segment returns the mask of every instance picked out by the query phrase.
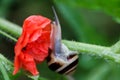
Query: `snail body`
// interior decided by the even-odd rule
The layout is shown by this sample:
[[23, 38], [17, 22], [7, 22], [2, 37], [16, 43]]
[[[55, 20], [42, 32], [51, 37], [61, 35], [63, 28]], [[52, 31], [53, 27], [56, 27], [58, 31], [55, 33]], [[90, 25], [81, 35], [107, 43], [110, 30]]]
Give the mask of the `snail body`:
[[52, 23], [52, 27], [51, 40], [51, 45], [49, 49], [49, 56], [47, 58], [48, 67], [53, 71], [58, 72], [56, 73], [68, 75], [74, 72], [77, 66], [78, 62], [78, 57], [77, 52], [69, 50], [66, 45], [64, 45], [61, 41], [61, 29], [58, 18], [57, 17], [55, 10], [53, 9], [55, 15], [55, 19], [57, 19]]

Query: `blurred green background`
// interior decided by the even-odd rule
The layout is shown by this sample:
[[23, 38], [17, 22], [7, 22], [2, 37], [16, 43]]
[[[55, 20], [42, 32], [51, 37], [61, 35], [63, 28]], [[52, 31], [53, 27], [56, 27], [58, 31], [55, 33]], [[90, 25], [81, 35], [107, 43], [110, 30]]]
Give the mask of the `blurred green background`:
[[[61, 24], [62, 30], [62, 39], [73, 40], [87, 43], [100, 45], [105, 46], [110, 46], [112, 45], [119, 40], [120, 34], [120, 1], [118, 0], [0, 0], [0, 17], [4, 18], [12, 22], [21, 26], [22, 26], [24, 19], [31, 15], [42, 15], [47, 17], [53, 20], [54, 14], [53, 16], [52, 8], [50, 7], [54, 6], [58, 15]], [[87, 55], [79, 55], [79, 64], [75, 73], [73, 76], [74, 80], [120, 80], [120, 65], [114, 63], [107, 60], [104, 60], [98, 57]], [[8, 39], [7, 39], [2, 36], [0, 36], [0, 52], [5, 54], [4, 55], [13, 62], [14, 54], [14, 47], [15, 43], [13, 43]], [[42, 77], [47, 79], [50, 80], [67, 80], [64, 76], [60, 75], [49, 70], [45, 62], [42, 64], [38, 65], [39, 70]], [[26, 80], [30, 80], [26, 77], [21, 76], [15, 79], [16, 80], [22, 80], [20, 79]]]

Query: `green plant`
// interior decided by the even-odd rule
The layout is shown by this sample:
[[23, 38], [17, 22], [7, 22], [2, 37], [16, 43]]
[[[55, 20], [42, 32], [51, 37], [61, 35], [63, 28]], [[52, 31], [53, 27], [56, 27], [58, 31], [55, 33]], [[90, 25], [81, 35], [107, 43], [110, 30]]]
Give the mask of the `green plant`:
[[[119, 66], [120, 62], [120, 41], [118, 41], [114, 44], [111, 46], [105, 46], [106, 45], [110, 45], [115, 42], [115, 38], [113, 43], [111, 40], [112, 43], [107, 43], [107, 39], [102, 35], [98, 33], [94, 27], [90, 27], [93, 25], [86, 24], [82, 16], [82, 11], [81, 11], [77, 8], [85, 8], [90, 9], [96, 11], [101, 11], [111, 16], [119, 23], [119, 5], [118, 5], [120, 2], [115, 0], [100, 0], [102, 1], [97, 0], [87, 1], [88, 0], [76, 1], [71, 1], [65, 0], [67, 1], [61, 0], [55, 0], [53, 1], [56, 6], [58, 10], [63, 16], [67, 22], [65, 23], [69, 24], [69, 31], [70, 29], [75, 33], [71, 34], [68, 34], [68, 33], [65, 35], [73, 35], [77, 41], [63, 40], [61, 41], [71, 50], [77, 51], [79, 52], [80, 60], [78, 67], [79, 67], [78, 71], [76, 71], [76, 75], [73, 76], [75, 76], [77, 80], [79, 79], [84, 80], [110, 80], [108, 77], [112, 78], [116, 80], [119, 80], [119, 70], [117, 71], [113, 65], [112, 66], [112, 67], [107, 65], [105, 62], [106, 61], [111, 64], [116, 64], [116, 62]], [[21, 70], [18, 74], [14, 76], [12, 75], [13, 67], [13, 63], [7, 59], [7, 58], [2, 55], [4, 53], [1, 53], [0, 56], [0, 74], [2, 74], [0, 77], [0, 79], [5, 80], [12, 80], [10, 79], [16, 80], [19, 76], [23, 74], [30, 78], [34, 80], [48, 80], [44, 78], [47, 76], [42, 75], [42, 73], [41, 72], [40, 76], [31, 76]], [[0, 18], [0, 37], [7, 38], [7, 40], [13, 42], [11, 43], [16, 43], [18, 37], [20, 36], [21, 32], [21, 27], [4, 19]], [[66, 77], [64, 76], [59, 75], [55, 73], [54, 72], [56, 79], [54, 80], [66, 80]], [[46, 63], [42, 63], [43, 67], [47, 66], [46, 65]], [[83, 71], [81, 70], [84, 66], [85, 69]], [[112, 76], [109, 76], [110, 71], [112, 74]], [[95, 59], [93, 58], [99, 58], [98, 62], [96, 59]], [[67, 37], [70, 38], [67, 36], [63, 35], [63, 37]], [[49, 73], [46, 73], [43, 70], [44, 74], [47, 74]], [[82, 73], [79, 72], [84, 72], [84, 76]], [[89, 60], [91, 60], [89, 64], [88, 65]], [[93, 45], [95, 44], [100, 44], [98, 45]], [[87, 72], [87, 71], [89, 71], [88, 75]], [[100, 46], [100, 45], [104, 45], [104, 46]], [[48, 72], [49, 72], [48, 68], [46, 71], [48, 70]], [[83, 43], [86, 42], [88, 43]], [[83, 54], [82, 56], [80, 55]], [[87, 60], [88, 57], [88, 62]], [[87, 78], [82, 78], [85, 77]], [[85, 62], [86, 60], [86, 64]]]

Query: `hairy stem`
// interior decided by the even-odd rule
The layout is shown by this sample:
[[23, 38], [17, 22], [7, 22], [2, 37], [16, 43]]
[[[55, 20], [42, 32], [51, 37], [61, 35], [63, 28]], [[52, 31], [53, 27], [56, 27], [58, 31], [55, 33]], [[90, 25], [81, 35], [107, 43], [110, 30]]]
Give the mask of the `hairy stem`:
[[0, 30], [0, 35], [4, 36], [4, 37], [8, 38], [13, 41], [16, 42], [18, 40], [4, 31]]
[[120, 55], [119, 54], [115, 54], [115, 52], [110, 49], [112, 48], [108, 47], [107, 47], [95, 45], [83, 43], [72, 41], [63, 40], [63, 43], [71, 50], [78, 51], [79, 52], [78, 55], [79, 53], [86, 54], [93, 56], [97, 56], [105, 59], [106, 60], [111, 60], [117, 63], [120, 63]]
[[113, 51], [118, 54], [120, 54], [120, 41], [119, 41], [111, 47], [112, 51]]
[[8, 21], [4, 19], [0, 18], [0, 31], [4, 32], [4, 33], [8, 34], [13, 37], [15, 38], [19, 37], [22, 30], [21, 27]]
[[4, 79], [5, 80], [10, 80], [7, 73], [5, 72], [7, 72], [4, 67], [1, 63], [0, 61], [0, 70], [3, 75]]
[[8, 60], [0, 53], [0, 70], [3, 76], [4, 80], [10, 80], [9, 75], [8, 77], [8, 73], [11, 69], [12, 71], [13, 66], [11, 62]]

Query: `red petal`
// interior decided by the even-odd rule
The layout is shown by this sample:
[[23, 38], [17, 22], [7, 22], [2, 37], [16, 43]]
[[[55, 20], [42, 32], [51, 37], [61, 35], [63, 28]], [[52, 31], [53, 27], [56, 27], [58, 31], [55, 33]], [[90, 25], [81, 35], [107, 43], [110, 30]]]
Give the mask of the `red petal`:
[[37, 70], [35, 62], [32, 56], [26, 53], [22, 54], [25, 56], [20, 56], [20, 59], [22, 63], [22, 67], [26, 70], [30, 72], [34, 75], [37, 75], [39, 72]]
[[48, 48], [50, 44], [50, 40], [49, 36], [50, 38], [50, 33], [48, 32], [44, 33], [43, 33], [41, 37], [40, 37], [34, 42], [28, 44], [26, 48], [26, 53], [28, 53], [33, 56], [36, 61], [40, 62], [44, 61], [44, 60], [48, 55]]
[[16, 74], [21, 67], [30, 72], [34, 75], [37, 75], [38, 74], [38, 70], [37, 72], [35, 61], [41, 62], [45, 60], [45, 59], [48, 55], [48, 48], [50, 44], [50, 40], [51, 26], [51, 20], [48, 19], [44, 17], [40, 16], [33, 15], [35, 16], [31, 16], [27, 18], [24, 22], [23, 29], [23, 31], [15, 47], [15, 59], [14, 64], [15, 68], [13, 74]]
[[14, 66], [15, 67], [13, 73], [14, 76], [18, 71], [20, 68], [20, 62], [18, 58], [19, 57], [15, 57]]

